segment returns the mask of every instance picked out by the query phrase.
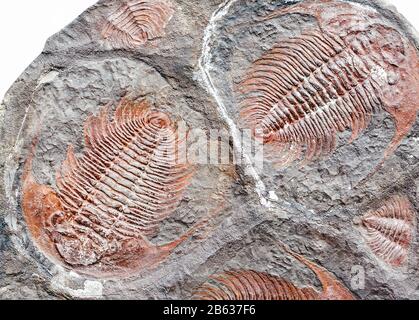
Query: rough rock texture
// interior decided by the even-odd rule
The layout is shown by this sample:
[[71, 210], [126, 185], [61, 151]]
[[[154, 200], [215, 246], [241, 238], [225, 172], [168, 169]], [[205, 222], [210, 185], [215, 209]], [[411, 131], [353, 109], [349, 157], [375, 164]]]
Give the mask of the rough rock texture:
[[[267, 161], [258, 169], [246, 158], [242, 163], [209, 164], [202, 160], [175, 213], [163, 222], [157, 235], [148, 240], [156, 244], [163, 244], [176, 239], [203, 217], [212, 216], [204, 230], [183, 243], [163, 262], [149, 269], [130, 274], [128, 278], [103, 279], [80, 276], [69, 267], [51, 262], [31, 239], [21, 208], [23, 166], [30, 152], [33, 138], [38, 136], [32, 172], [38, 182], [55, 188], [55, 173], [65, 158], [68, 145], [74, 144], [76, 153], [83, 153], [83, 124], [88, 116], [99, 113], [100, 107], [110, 103], [114, 109], [123, 96], [137, 101], [146, 98], [157, 110], [167, 113], [173, 120], [183, 120], [191, 129], [219, 129], [225, 145], [234, 153], [238, 150], [239, 109], [235, 94], [235, 87], [253, 62], [282, 38], [298, 36], [302, 31], [317, 28], [318, 21], [310, 15], [289, 14], [262, 22], [258, 19], [299, 1], [227, 0], [204, 1], [170, 0], [175, 12], [164, 29], [155, 36], [141, 36], [136, 46], [112, 43], [102, 35], [109, 16], [120, 10], [120, 1], [102, 0], [85, 12], [70, 25], [49, 39], [43, 52], [22, 75], [9, 91], [0, 107], [2, 189], [0, 193], [0, 299], [56, 299], [71, 298], [94, 299], [188, 299], [212, 275], [235, 269], [254, 270], [285, 279], [300, 288], [311, 287], [320, 291], [321, 283], [313, 272], [284, 249], [283, 244], [331, 273], [358, 299], [419, 299], [419, 280], [417, 227], [418, 191], [419, 125], [415, 123], [396, 151], [389, 156], [374, 175], [369, 175], [379, 163], [395, 131], [391, 115], [383, 111], [375, 113], [369, 126], [354, 142], [346, 143], [352, 132], [340, 133], [337, 148], [332, 154], [301, 166], [297, 163], [281, 169]], [[408, 198], [413, 216], [406, 262], [399, 266], [389, 265], [373, 253], [366, 240], [362, 217], [371, 210], [379, 210], [386, 201], [397, 194]], [[378, 1], [342, 1], [374, 10], [383, 22], [398, 31], [413, 48], [419, 49], [416, 33], [393, 7]], [[207, 147], [207, 141], [191, 136], [188, 143], [198, 149]], [[402, 228], [400, 224], [390, 223], [389, 228]]]

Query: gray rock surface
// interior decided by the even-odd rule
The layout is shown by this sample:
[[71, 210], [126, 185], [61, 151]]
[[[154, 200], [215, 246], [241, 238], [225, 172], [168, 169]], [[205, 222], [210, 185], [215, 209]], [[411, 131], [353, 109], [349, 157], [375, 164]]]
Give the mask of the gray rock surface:
[[[73, 142], [78, 153], [83, 151], [82, 125], [85, 119], [108, 103], [116, 105], [123, 96], [137, 99], [145, 97], [159, 110], [169, 113], [173, 118], [185, 121], [190, 128], [203, 130], [216, 129], [223, 130], [227, 148], [237, 151], [237, 142], [233, 137], [228, 143], [228, 134], [238, 122], [238, 111], [233, 92], [234, 85], [251, 63], [273, 45], [280, 36], [298, 35], [303, 28], [314, 28], [313, 18], [291, 16], [263, 24], [254, 24], [255, 18], [282, 6], [286, 6], [297, 1], [240, 0], [236, 1], [206, 0], [173, 0], [176, 11], [166, 30], [166, 35], [133, 50], [113, 48], [101, 36], [101, 24], [118, 6], [118, 1], [101, 0], [64, 29], [49, 39], [42, 53], [21, 76], [8, 92], [0, 107], [0, 128], [1, 132], [0, 169], [3, 177], [0, 198], [0, 299], [117, 299], [124, 298], [147, 299], [189, 299], [196, 288], [212, 274], [231, 269], [254, 269], [283, 277], [297, 285], [319, 287], [319, 282], [311, 271], [294, 260], [278, 246], [278, 240], [330, 271], [359, 299], [419, 299], [418, 239], [414, 235], [407, 263], [402, 267], [394, 268], [379, 260], [371, 251], [362, 236], [360, 227], [353, 222], [369, 210], [378, 208], [383, 201], [394, 194], [404, 194], [410, 199], [416, 211], [419, 206], [418, 191], [419, 123], [415, 124], [400, 146], [379, 171], [364, 183], [358, 184], [378, 163], [394, 132], [393, 122], [387, 113], [376, 114], [368, 128], [351, 144], [346, 143], [351, 132], [340, 133], [338, 148], [331, 156], [314, 161], [303, 167], [296, 165], [280, 170], [265, 161], [262, 170], [253, 170], [252, 163], [230, 164], [199, 164], [196, 173], [179, 206], [172, 216], [162, 224], [159, 234], [151, 240], [155, 243], [164, 243], [175, 239], [206, 214], [217, 212], [204, 236], [190, 238], [155, 269], [142, 271], [128, 279], [109, 280], [86, 278], [49, 261], [31, 240], [21, 209], [21, 181], [22, 169], [34, 136], [40, 133], [33, 171], [39, 183], [55, 187], [55, 173], [65, 158], [67, 146]], [[377, 1], [356, 0], [362, 5], [374, 7], [419, 49], [415, 31], [391, 6]], [[205, 148], [207, 142], [193, 141], [195, 145]], [[356, 285], [359, 274], [366, 280]]]

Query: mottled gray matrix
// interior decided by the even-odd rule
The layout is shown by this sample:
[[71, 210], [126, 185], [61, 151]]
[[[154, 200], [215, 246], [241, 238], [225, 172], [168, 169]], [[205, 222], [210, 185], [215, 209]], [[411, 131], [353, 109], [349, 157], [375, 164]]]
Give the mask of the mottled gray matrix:
[[[0, 174], [0, 299], [177, 299], [208, 298], [208, 287], [212, 297], [244, 298], [237, 283], [223, 284], [224, 279], [246, 282], [246, 292], [257, 290], [259, 299], [419, 299], [419, 277], [418, 256], [419, 128], [416, 117], [419, 88], [419, 39], [413, 27], [390, 5], [380, 0], [277, 0], [170, 0], [124, 1], [100, 0], [47, 42], [42, 53], [15, 82], [0, 105]], [[240, 163], [217, 163], [199, 160], [191, 167], [174, 167], [155, 155], [157, 132], [175, 140], [181, 124], [190, 129], [185, 145], [196, 154], [214, 144], [226, 148], [230, 160], [240, 158]], [[258, 164], [243, 146], [242, 131], [247, 130], [263, 145], [264, 159]], [[122, 144], [130, 133], [134, 136], [132, 143], [110, 150], [110, 131], [125, 126], [126, 132], [111, 136]], [[88, 171], [95, 149], [97, 170]], [[264, 283], [276, 283], [276, 290], [265, 291]], [[73, 180], [75, 193], [62, 185]], [[121, 181], [130, 179], [131, 191]], [[136, 212], [129, 205], [139, 201]], [[56, 174], [64, 172], [64, 183]], [[132, 214], [142, 210], [141, 219]], [[75, 154], [66, 152], [71, 144]], [[114, 161], [109, 170], [101, 168]], [[83, 215], [82, 207], [93, 215]]]

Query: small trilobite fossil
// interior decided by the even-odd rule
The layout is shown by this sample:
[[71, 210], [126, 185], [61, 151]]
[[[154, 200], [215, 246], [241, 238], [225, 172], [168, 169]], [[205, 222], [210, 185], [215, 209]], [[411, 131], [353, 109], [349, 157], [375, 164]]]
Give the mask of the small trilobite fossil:
[[212, 276], [210, 281], [205, 283], [195, 291], [193, 299], [202, 300], [351, 300], [355, 299], [351, 292], [338, 281], [331, 273], [300, 255], [283, 246], [284, 250], [286, 251], [299, 261], [311, 269], [317, 276], [323, 288], [321, 292], [316, 291], [315, 289], [310, 287], [300, 288], [285, 279], [265, 273], [251, 270], [235, 270]]
[[281, 39], [267, 52], [254, 62], [237, 88], [241, 112], [241, 121], [243, 126], [252, 130], [255, 136], [265, 143], [268, 156], [282, 167], [302, 158], [306, 162], [331, 153], [335, 149], [337, 133], [352, 129], [351, 143], [367, 127], [374, 113], [384, 110], [391, 114], [396, 126], [394, 137], [384, 154], [384, 159], [392, 154], [414, 124], [419, 104], [419, 62], [417, 50], [413, 44], [392, 27], [385, 24], [376, 11], [352, 4], [333, 0], [314, 1], [308, 0], [278, 10], [263, 19], [264, 21], [288, 14], [310, 15], [316, 18], [319, 26], [318, 30], [306, 31], [299, 36]]
[[167, 0], [129, 0], [122, 3], [118, 10], [108, 17], [108, 20], [102, 32], [103, 37], [109, 40], [114, 47], [122, 47], [134, 49], [146, 43], [146, 42], [163, 36], [166, 27], [174, 13], [173, 5]]
[[166, 114], [151, 109], [146, 101], [135, 103], [124, 99], [116, 109], [113, 120], [109, 120], [109, 107], [103, 107], [98, 116], [91, 116], [86, 120], [84, 128], [85, 146], [83, 156], [77, 157], [74, 152], [73, 146], [69, 146], [67, 156], [56, 176], [57, 191], [46, 185], [38, 184], [32, 174], [32, 165], [36, 144], [34, 143], [32, 153], [26, 162], [23, 177], [23, 193], [22, 206], [25, 218], [33, 240], [44, 253], [55, 262], [81, 273], [99, 277], [129, 276], [133, 272], [153, 267], [162, 261], [180, 244], [185, 241], [204, 225], [206, 221], [199, 222], [177, 240], [162, 246], [153, 245], [148, 239], [158, 231], [160, 222], [169, 216], [177, 207], [183, 192], [188, 185], [194, 172], [193, 166], [180, 160], [179, 148], [180, 139], [174, 125]]
[[370, 211], [363, 216], [361, 222], [364, 229], [364, 235], [367, 243], [376, 256], [393, 266], [399, 266], [403, 264], [407, 261], [408, 253], [413, 237], [415, 225], [415, 214], [412, 205], [407, 197], [398, 195], [391, 198], [384, 203], [382, 207], [377, 210]]

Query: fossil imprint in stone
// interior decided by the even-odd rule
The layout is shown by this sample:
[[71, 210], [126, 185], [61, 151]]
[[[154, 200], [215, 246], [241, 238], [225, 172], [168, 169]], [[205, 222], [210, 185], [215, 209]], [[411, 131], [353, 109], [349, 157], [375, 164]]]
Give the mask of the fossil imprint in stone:
[[309, 288], [298, 288], [291, 283], [281, 278], [262, 272], [258, 272], [251, 270], [236, 270], [217, 275], [211, 277], [211, 282], [206, 283], [195, 293], [194, 298], [201, 300], [315, 300], [317, 295], [313, 289]]
[[408, 198], [404, 196], [395, 196], [385, 202], [383, 206], [377, 210], [369, 212], [363, 216], [361, 222], [364, 229], [365, 238], [367, 243], [376, 256], [393, 266], [397, 267], [405, 263], [408, 257], [408, 253], [413, 237], [415, 225], [415, 214], [412, 206]]
[[69, 146], [67, 156], [56, 176], [57, 191], [48, 186], [38, 184], [32, 174], [32, 163], [36, 146], [34, 142], [32, 153], [26, 162], [23, 178], [23, 197], [22, 205], [25, 218], [33, 239], [40, 249], [52, 260], [80, 273], [100, 277], [129, 276], [132, 272], [153, 267], [165, 259], [175, 248], [194, 234], [206, 221], [198, 222], [187, 232], [177, 240], [162, 246], [153, 245], [147, 238], [158, 232], [159, 224], [175, 210], [194, 173], [194, 167], [178, 160], [182, 157], [179, 147], [180, 141], [177, 131], [166, 114], [152, 110], [146, 101], [138, 103], [123, 100], [117, 108], [113, 120], [109, 121], [109, 107], [102, 108], [98, 116], [91, 116], [86, 120], [84, 128], [85, 149], [82, 157], [75, 157], [73, 146]]
[[103, 37], [109, 40], [113, 47], [122, 47], [134, 49], [144, 44], [148, 41], [163, 36], [166, 27], [175, 12], [171, 3], [167, 0], [131, 0], [129, 1], [124, 1], [120, 8], [110, 16], [102, 32]]
[[315, 273], [322, 286], [322, 291], [318, 292], [314, 288], [308, 287], [300, 288], [285, 279], [262, 272], [258, 272], [251, 270], [240, 270], [230, 271], [217, 275], [211, 276], [211, 281], [207, 282], [197, 289], [194, 295], [194, 299], [205, 300], [354, 300], [355, 298], [347, 288], [328, 271], [289, 249], [285, 245], [281, 245], [284, 250]]
[[309, 15], [316, 18], [319, 26], [318, 30], [305, 31], [298, 37], [279, 39], [275, 45], [260, 58], [254, 62], [237, 88], [241, 112], [241, 122], [243, 126], [252, 129], [254, 135], [265, 143], [267, 156], [282, 167], [300, 159], [304, 159], [304, 163], [330, 153], [335, 149], [337, 133], [352, 129], [351, 143], [368, 126], [374, 113], [383, 110], [391, 114], [395, 124], [395, 134], [384, 154], [383, 161], [390, 156], [410, 130], [416, 119], [419, 96], [419, 61], [416, 48], [394, 28], [383, 23], [379, 15], [376, 11], [344, 2], [323, 0], [324, 1], [306, 1], [275, 11], [261, 20], [266, 21], [289, 14]]

